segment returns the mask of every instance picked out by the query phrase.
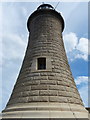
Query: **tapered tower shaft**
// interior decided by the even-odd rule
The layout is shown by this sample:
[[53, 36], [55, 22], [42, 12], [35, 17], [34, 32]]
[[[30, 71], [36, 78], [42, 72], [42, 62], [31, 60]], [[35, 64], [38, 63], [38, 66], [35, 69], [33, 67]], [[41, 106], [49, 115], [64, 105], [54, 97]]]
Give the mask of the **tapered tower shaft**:
[[11, 96], [9, 101], [4, 111], [3, 112], [4, 117], [8, 117], [27, 118], [87, 118], [87, 112], [84, 107], [78, 91], [75, 84], [74, 80], [72, 76], [66, 55], [63, 42], [62, 34], [64, 27], [64, 21], [61, 15], [61, 14], [54, 10], [54, 8], [50, 5], [45, 4], [40, 6], [39, 6], [37, 10], [29, 17], [27, 25], [29, 33], [28, 45], [23, 63], [18, 77]]

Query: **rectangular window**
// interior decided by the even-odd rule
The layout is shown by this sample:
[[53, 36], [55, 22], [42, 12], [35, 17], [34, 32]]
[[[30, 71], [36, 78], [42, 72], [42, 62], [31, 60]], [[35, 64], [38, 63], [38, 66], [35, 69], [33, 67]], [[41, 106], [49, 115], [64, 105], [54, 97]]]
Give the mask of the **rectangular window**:
[[39, 70], [45, 70], [46, 68], [46, 58], [39, 58], [37, 59], [37, 63], [38, 67], [37, 65], [38, 69]]

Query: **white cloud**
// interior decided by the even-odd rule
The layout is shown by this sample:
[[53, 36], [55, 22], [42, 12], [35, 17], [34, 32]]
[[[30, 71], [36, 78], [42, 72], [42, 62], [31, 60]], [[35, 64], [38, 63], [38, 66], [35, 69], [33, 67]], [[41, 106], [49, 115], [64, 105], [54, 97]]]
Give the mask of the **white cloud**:
[[69, 52], [73, 50], [73, 48], [74, 50], [77, 44], [78, 40], [78, 39], [75, 33], [68, 33], [70, 34], [65, 34], [63, 38], [64, 38], [65, 46], [66, 51]]
[[2, 38], [3, 40], [2, 45], [3, 43], [3, 56], [2, 54], [4, 60], [5, 59], [9, 59], [7, 60], [14, 59], [20, 58], [20, 60], [23, 56], [25, 51], [26, 44], [21, 36], [14, 34], [7, 34], [5, 37], [5, 34]]
[[22, 8], [22, 12], [25, 17], [27, 14], [27, 9], [23, 7]]
[[86, 38], [80, 38], [79, 42], [76, 49], [85, 54], [88, 54], [88, 39]]
[[90, 56], [90, 40], [88, 40], [88, 53]]
[[[18, 5], [20, 4], [16, 4], [12, 2], [10, 3], [3, 3], [2, 6], [2, 23], [1, 21], [0, 26], [3, 25], [2, 33], [4, 33], [0, 35], [0, 37], [2, 41], [0, 41], [1, 44], [0, 45], [2, 45], [2, 47], [3, 51], [0, 54], [0, 58], [2, 55], [3, 61], [4, 63], [4, 60], [18, 59], [22, 59], [24, 55], [27, 42], [27, 38], [25, 29], [23, 29], [23, 27], [26, 21], [24, 20], [26, 12], [26, 8], [25, 10], [24, 7]], [[0, 62], [2, 62], [1, 60]]]
[[[0, 67], [2, 64], [2, 41], [1, 37], [2, 31], [2, 24], [0, 26]], [[2, 9], [2, 5], [0, 5], [0, 23], [2, 23]]]
[[80, 54], [82, 53], [75, 55], [75, 57], [73, 58], [78, 59], [76, 58], [81, 59], [82, 59], [86, 61], [88, 60], [88, 55], [86, 54]]
[[[2, 23], [2, 4], [0, 4], [0, 24], [1, 22]], [[3, 24], [1, 24], [0, 28], [0, 33], [1, 35], [2, 25]]]
[[[16, 81], [16, 78], [17, 78], [17, 73], [13, 73], [14, 72], [8, 73], [8, 71], [6, 70], [7, 73], [6, 76], [3, 75], [3, 82], [2, 82], [2, 106], [1, 106], [2, 108], [0, 109], [0, 111], [4, 109], [9, 99], [12, 92], [12, 91], [14, 87], [14, 85]], [[10, 66], [10, 64], [8, 66], [11, 69], [11, 71], [14, 71], [15, 70], [15, 65], [14, 64], [12, 64], [13, 67]], [[8, 77], [9, 74], [9, 77]], [[4, 68], [5, 69], [5, 68]], [[7, 78], [7, 79], [6, 78]], [[5, 79], [6, 79], [6, 80]]]
[[0, 39], [0, 67], [2, 64], [2, 39]]
[[79, 85], [78, 90], [83, 101], [85, 106], [88, 106], [88, 76], [78, 76], [75, 80], [76, 85]]
[[64, 42], [66, 51], [69, 59], [72, 61], [76, 59], [84, 59], [86, 62], [88, 59], [88, 39], [86, 38], [82, 38], [78, 39], [77, 35], [74, 33], [68, 33], [70, 34], [65, 34], [63, 38], [64, 38]]
[[1, 81], [2, 77], [2, 67], [0, 67], [0, 77], [1, 75], [0, 84], [0, 112], [2, 108], [2, 79]]
[[2, 21], [3, 27], [3, 31], [6, 35], [7, 32], [11, 32], [11, 30], [14, 31], [15, 29], [16, 28], [20, 27], [22, 23], [22, 21], [20, 17], [20, 12], [19, 14], [18, 9], [15, 8], [15, 4], [13, 3], [11, 3], [7, 4], [9, 3], [4, 3], [2, 7]]
[[86, 85], [82, 86], [80, 89], [79, 87], [79, 92], [85, 106], [86, 107], [88, 107], [88, 85]]
[[77, 44], [76, 50], [80, 51], [78, 52], [80, 53], [76, 55], [75, 58], [81, 58], [87, 61], [88, 59], [88, 39], [86, 38], [80, 38], [79, 41], [78, 46]]
[[83, 83], [86, 84], [88, 83], [88, 77], [86, 76], [80, 76], [76, 78], [75, 81], [77, 85], [79, 85]]
[[[2, 9], [3, 7], [2, 14], [2, 22], [0, 22], [0, 26], [3, 25], [2, 34], [0, 31], [0, 48], [1, 50], [1, 45], [3, 50], [0, 52], [0, 59], [1, 57], [2, 55], [3, 61], [0, 60], [1, 64], [0, 64], [3, 68], [2, 79], [2, 91], [0, 89], [0, 91], [4, 95], [0, 97], [2, 97], [2, 105], [0, 109], [0, 111], [4, 108], [9, 98], [10, 94], [12, 90], [18, 74], [22, 63], [22, 59], [23, 59], [26, 48], [27, 42], [27, 35], [28, 35], [25, 27], [23, 26], [26, 26], [25, 16], [26, 12], [27, 11], [23, 10], [22, 6], [18, 6], [18, 4], [10, 3], [3, 3]], [[0, 29], [1, 31], [1, 26]], [[1, 86], [1, 81], [0, 84]], [[0, 19], [1, 21], [1, 17]]]

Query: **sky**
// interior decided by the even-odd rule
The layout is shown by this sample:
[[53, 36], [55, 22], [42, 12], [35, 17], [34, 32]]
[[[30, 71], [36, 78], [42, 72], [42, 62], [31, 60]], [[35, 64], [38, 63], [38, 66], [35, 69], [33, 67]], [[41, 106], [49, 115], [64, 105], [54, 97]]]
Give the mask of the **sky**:
[[[27, 28], [27, 20], [31, 13], [35, 11], [37, 8], [42, 2], [5, 2], [1, 3], [0, 1], [0, 49], [1, 49], [0, 56], [0, 66], [0, 73], [2, 77], [0, 81], [0, 100], [2, 100], [2, 102], [0, 102], [0, 107], [1, 105], [0, 111], [4, 109], [8, 101], [17, 78], [20, 70], [25, 53], [27, 45], [28, 40], [28, 36], [29, 34]], [[88, 53], [88, 25], [88, 2], [60, 2], [56, 9], [59, 13], [60, 12], [63, 17], [65, 22], [65, 26], [63, 34], [63, 39], [70, 67], [75, 81], [81, 97], [86, 108], [88, 105]], [[57, 2], [44, 2], [50, 4], [55, 7], [57, 4]]]

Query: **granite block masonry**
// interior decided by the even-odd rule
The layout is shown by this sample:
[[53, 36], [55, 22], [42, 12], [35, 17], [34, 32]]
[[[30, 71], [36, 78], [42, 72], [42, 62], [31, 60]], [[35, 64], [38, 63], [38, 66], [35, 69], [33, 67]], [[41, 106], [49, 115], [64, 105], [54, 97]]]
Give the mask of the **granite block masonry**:
[[49, 119], [60, 118], [88, 118], [88, 113], [84, 106], [80, 96], [73, 78], [72, 75], [68, 62], [65, 50], [63, 40], [62, 33], [64, 29], [64, 21], [60, 13], [55, 10], [54, 9], [51, 5], [47, 4], [41, 4], [37, 9], [37, 10], [32, 13], [29, 18], [27, 24], [27, 26], [29, 33], [28, 43], [26, 53], [23, 61], [22, 66], [15, 85], [10, 98], [2, 114], [3, 119], [14, 118], [20, 119], [25, 118], [36, 119], [41, 118], [41, 119], [45, 118], [46, 119], [51, 118]]

